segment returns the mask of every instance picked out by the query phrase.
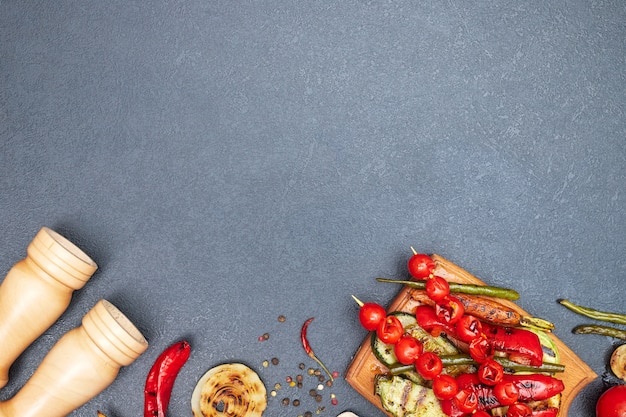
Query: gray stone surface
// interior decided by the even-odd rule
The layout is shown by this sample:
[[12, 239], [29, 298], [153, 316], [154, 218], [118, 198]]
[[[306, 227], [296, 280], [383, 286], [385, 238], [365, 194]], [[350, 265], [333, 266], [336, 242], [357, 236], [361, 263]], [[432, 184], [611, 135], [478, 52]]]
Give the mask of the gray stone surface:
[[[626, 233], [626, 42], [626, 11], [623, 1], [569, 1], [535, 2], [393, 1], [296, 2], [264, 1], [83, 1], [27, 2], [0, 0], [0, 221], [2, 225], [1, 276], [22, 256], [29, 241], [43, 224], [56, 229], [85, 249], [101, 266], [95, 276], [76, 296], [65, 315], [21, 356], [1, 397], [8, 398], [20, 388], [52, 345], [100, 298], [108, 298], [137, 323], [151, 343], [150, 349], [120, 375], [114, 384], [71, 416], [94, 417], [98, 408], [111, 417], [142, 415], [144, 376], [161, 349], [184, 337], [193, 345], [193, 354], [177, 380], [170, 409], [171, 416], [190, 415], [189, 399], [195, 382], [210, 366], [240, 360], [257, 370], [269, 388], [280, 381], [284, 388], [270, 401], [267, 416], [295, 416], [316, 408], [307, 391], [285, 388], [284, 376], [297, 374], [300, 361], [313, 366], [299, 345], [299, 325], [312, 315], [311, 343], [332, 369], [343, 372], [366, 333], [359, 328], [350, 294], [386, 304], [399, 288], [374, 282], [375, 276], [403, 277], [410, 246], [447, 257], [490, 283], [519, 289], [522, 308], [557, 323], [556, 334], [602, 376], [614, 341], [604, 337], [571, 335], [571, 327], [587, 321], [559, 307], [557, 297], [604, 309], [624, 312]], [[325, 392], [326, 417], [348, 409], [362, 416], [383, 416], [342, 380]], [[599, 378], [582, 391], [570, 408], [570, 417], [589, 417], [604, 385]], [[300, 408], [282, 406], [279, 399], [300, 397]], [[262, 361], [278, 357], [281, 364], [263, 368]], [[340, 404], [331, 407], [329, 393], [335, 393]], [[266, 343], [256, 340], [265, 331], [272, 335]]]

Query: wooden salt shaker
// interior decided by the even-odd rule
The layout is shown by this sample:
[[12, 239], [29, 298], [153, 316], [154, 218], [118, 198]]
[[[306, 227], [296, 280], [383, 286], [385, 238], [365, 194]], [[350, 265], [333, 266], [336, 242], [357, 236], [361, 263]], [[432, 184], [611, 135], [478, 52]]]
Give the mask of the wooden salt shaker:
[[123, 313], [107, 300], [101, 300], [84, 316], [81, 326], [67, 332], [53, 347], [32, 376], [14, 397], [4, 402], [0, 402], [0, 417], [63, 417], [84, 404], [110, 385], [117, 376], [121, 366], [129, 365], [148, 348], [148, 343], [140, 332]]
[[70, 303], [73, 291], [81, 289], [97, 269], [96, 263], [70, 241], [47, 227], [43, 227], [35, 236], [27, 249], [27, 256], [12, 267], [0, 286], [0, 388], [4, 387], [8, 381], [9, 368], [21, 353], [38, 337], [56, 321], [66, 309]]

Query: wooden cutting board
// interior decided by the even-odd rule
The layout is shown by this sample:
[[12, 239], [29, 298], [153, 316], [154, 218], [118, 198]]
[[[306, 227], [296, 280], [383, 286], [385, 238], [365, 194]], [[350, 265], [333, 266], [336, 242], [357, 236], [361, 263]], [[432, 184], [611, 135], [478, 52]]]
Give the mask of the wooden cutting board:
[[[374, 392], [374, 375], [388, 371], [376, 358], [371, 350], [369, 334], [356, 353], [351, 362], [346, 373], [346, 380], [353, 388], [385, 413], [390, 416], [381, 406], [380, 398]], [[559, 417], [567, 417], [569, 406], [579, 391], [597, 377], [596, 373], [587, 365], [570, 349], [562, 342], [552, 334], [550, 334], [559, 351], [561, 364], [565, 365], [565, 372], [556, 376], [564, 382], [565, 388], [563, 392]], [[436, 264], [434, 274], [445, 278], [450, 282], [481, 284], [486, 284], [458, 266], [433, 253], [432, 257]], [[404, 311], [412, 313], [418, 304], [410, 295], [413, 290], [408, 287], [404, 287], [390, 305], [388, 311]], [[499, 300], [504, 304], [513, 308], [525, 316], [531, 316], [513, 302], [506, 300]]]

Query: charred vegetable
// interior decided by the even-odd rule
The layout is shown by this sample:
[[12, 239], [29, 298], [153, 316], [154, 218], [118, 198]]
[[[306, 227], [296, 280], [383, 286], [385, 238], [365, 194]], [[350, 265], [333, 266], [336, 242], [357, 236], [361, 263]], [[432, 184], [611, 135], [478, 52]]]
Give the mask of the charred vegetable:
[[192, 394], [191, 405], [194, 417], [241, 416], [252, 417], [261, 417], [267, 405], [266, 389], [256, 372], [241, 363], [232, 363], [220, 365], [209, 370], [199, 380]]
[[446, 417], [441, 408], [440, 403], [431, 389], [413, 382], [407, 379], [397, 376], [389, 376], [380, 375], [376, 377], [375, 386], [376, 394], [380, 396], [383, 407], [396, 417]]
[[610, 360], [610, 367], [613, 373], [619, 378], [626, 381], [626, 343], [616, 348], [613, 353]]
[[[505, 299], [514, 300], [519, 299], [519, 293], [515, 290], [504, 288], [491, 286], [471, 284], [462, 284], [449, 282], [450, 292], [453, 293], [459, 293], [488, 296]], [[416, 281], [398, 280], [383, 278], [375, 278], [379, 282], [400, 284], [415, 289], [426, 290], [426, 281]]]
[[597, 320], [619, 324], [626, 324], [626, 314], [623, 314], [608, 312], [601, 311], [590, 308], [577, 305], [565, 299], [560, 299], [562, 300], [558, 300], [559, 303], [572, 311], [583, 316]]

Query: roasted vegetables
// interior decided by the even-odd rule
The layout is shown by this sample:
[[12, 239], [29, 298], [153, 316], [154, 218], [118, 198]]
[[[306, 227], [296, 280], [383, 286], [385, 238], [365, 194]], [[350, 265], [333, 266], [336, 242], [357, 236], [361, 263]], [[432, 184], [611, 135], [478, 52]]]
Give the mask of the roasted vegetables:
[[[404, 347], [398, 348], [396, 341], [388, 342], [372, 332], [372, 352], [390, 370], [375, 377], [375, 392], [380, 397], [383, 408], [396, 416], [460, 417], [469, 415], [484, 416], [505, 415], [510, 408], [510, 413], [531, 411], [537, 415], [554, 416], [558, 413], [563, 382], [547, 373], [563, 372], [563, 367], [555, 363], [559, 357], [553, 342], [545, 346], [545, 340], [551, 340], [541, 329], [550, 331], [554, 326], [545, 320], [522, 317], [517, 311], [495, 300], [494, 297], [516, 300], [519, 296], [514, 290], [471, 284], [461, 284], [446, 280], [438, 275], [438, 270], [453, 278], [454, 270], [445, 269], [445, 260], [439, 259], [431, 263], [425, 255], [414, 254], [409, 264], [410, 273], [417, 281], [405, 281], [377, 278], [378, 281], [402, 284], [408, 287], [411, 310], [389, 313], [386, 317], [394, 317], [403, 327], [402, 341], [408, 338], [419, 343], [421, 350], [408, 349], [419, 354], [406, 354]], [[515, 374], [523, 371], [523, 377]], [[406, 343], [411, 348], [414, 343]]]

